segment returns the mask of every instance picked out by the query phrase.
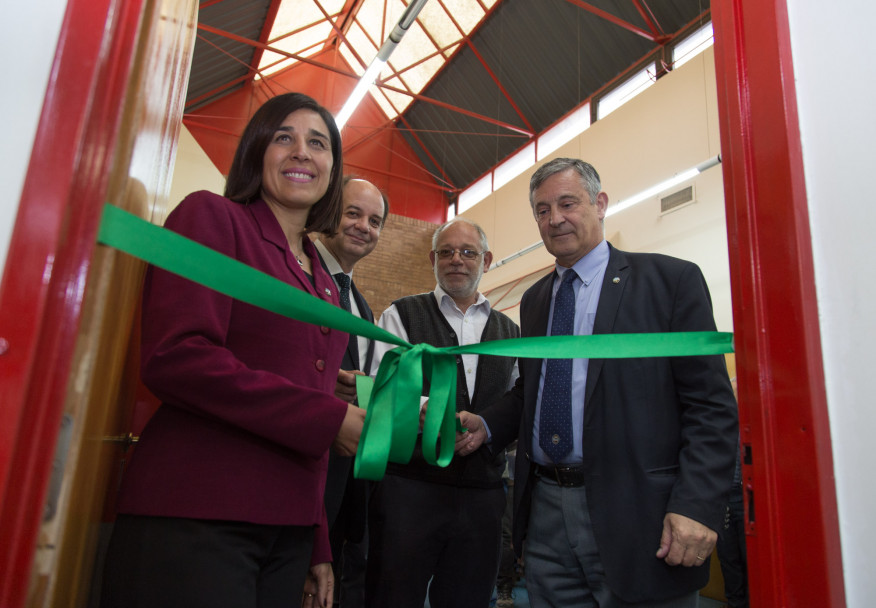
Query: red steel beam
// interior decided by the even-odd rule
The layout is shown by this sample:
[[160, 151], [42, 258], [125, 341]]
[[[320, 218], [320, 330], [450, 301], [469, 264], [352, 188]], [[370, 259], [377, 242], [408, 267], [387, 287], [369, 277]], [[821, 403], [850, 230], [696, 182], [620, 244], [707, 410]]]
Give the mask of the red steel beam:
[[[503, 128], [529, 136], [533, 135], [532, 131], [527, 130], [456, 106], [388, 85], [377, 82], [376, 86], [395, 92], [409, 96], [418, 101], [435, 105], [454, 111]], [[198, 29], [226, 37], [239, 42], [269, 50], [306, 63], [352, 78], [358, 78], [358, 76], [347, 71], [281, 50], [269, 46], [263, 43], [251, 40], [223, 30], [204, 24], [198, 24]]]
[[[347, 41], [345, 34], [342, 30], [332, 19], [319, 2], [316, 2], [317, 6], [324, 16], [324, 20], [330, 24], [335, 33], [336, 37], [345, 43], [350, 51], [359, 62], [361, 67], [366, 68], [367, 64], [357, 51], [354, 46]], [[355, 17], [349, 21], [348, 29], [352, 22]], [[328, 46], [327, 41], [325, 46]]]
[[[284, 0], [272, 0], [267, 12], [265, 20], [258, 40], [263, 43], [267, 43], [270, 33], [273, 28], [275, 20], [281, 4]], [[258, 72], [258, 67], [261, 61], [265, 49], [256, 47], [254, 51], [250, 66], [251, 70]]]
[[[390, 154], [399, 157], [405, 162], [418, 169], [427, 173], [437, 181], [441, 181], [447, 184], [447, 188], [441, 188], [455, 192], [460, 190], [453, 186], [445, 174], [440, 177], [431, 172], [427, 171], [421, 164], [415, 164], [409, 159], [388, 148]], [[371, 140], [374, 134], [378, 131], [384, 130], [394, 125], [394, 121], [388, 121], [383, 125], [376, 128], [369, 129], [369, 134], [359, 139], [353, 144], [349, 146], [344, 146], [344, 153], [345, 155], [354, 150], [359, 146]], [[403, 130], [396, 127], [396, 131], [401, 131]], [[421, 141], [417, 140], [418, 144], [422, 145]], [[424, 151], [428, 156], [428, 151]]]
[[401, 115], [399, 117], [399, 122], [404, 124], [410, 134], [415, 140], [421, 148], [423, 152], [430, 160], [437, 169], [441, 172], [443, 180], [447, 183], [452, 183], [449, 177], [442, 168], [442, 163], [438, 162], [427, 147], [419, 137], [414, 129], [412, 129], [405, 116]]
[[349, 167], [391, 177], [419, 185], [429, 188], [451, 193], [452, 194], [458, 192], [457, 188], [450, 186], [442, 186], [433, 182], [426, 181], [413, 178], [396, 173], [356, 164], [345, 162], [345, 167]]
[[[468, 37], [470, 37], [476, 33], [484, 24], [501, 3], [501, 1], [497, 1], [489, 9], [485, 9], [485, 14], [474, 28], [469, 32]], [[456, 55], [460, 53], [465, 46], [463, 38], [457, 48], [446, 61], [448, 64]], [[442, 72], [439, 69], [426, 84], [422, 90], [426, 90], [434, 81], [437, 76]], [[451, 14], [442, 3], [442, 6], [449, 16]], [[400, 115], [400, 118], [410, 110], [406, 109], [404, 113]], [[528, 136], [532, 136], [532, 133], [523, 133]], [[484, 8], [482, 3], [481, 6]], [[457, 28], [459, 29], [458, 23]]]
[[632, 0], [632, 2], [646, 23], [649, 29], [655, 37], [665, 36], [663, 29], [659, 24], [650, 8], [647, 5], [644, 0]]
[[242, 133], [237, 133], [208, 124], [202, 123], [189, 117], [198, 115], [185, 115], [183, 121], [186, 126], [190, 128], [197, 128], [217, 132], [221, 134], [230, 136], [234, 138], [239, 138]]
[[620, 27], [658, 44], [663, 44], [665, 37], [653, 34], [617, 17], [582, 0], [565, 0], [568, 2], [582, 9], [608, 21]]
[[473, 52], [483, 67], [499, 89], [502, 94], [513, 108], [517, 114], [524, 123], [531, 133], [535, 133], [535, 129], [514, 100], [502, 84], [470, 39], [466, 37], [465, 41]]

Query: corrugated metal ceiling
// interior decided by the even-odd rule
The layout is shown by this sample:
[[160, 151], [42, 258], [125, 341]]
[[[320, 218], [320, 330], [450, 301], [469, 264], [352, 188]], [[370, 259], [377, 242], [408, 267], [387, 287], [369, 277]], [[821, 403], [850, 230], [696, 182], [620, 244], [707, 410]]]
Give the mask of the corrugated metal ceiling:
[[[647, 58], [660, 60], [662, 51], [676, 36], [709, 19], [709, 0], [501, 0], [420, 94], [463, 110], [458, 111], [416, 99], [396, 122], [426, 167], [458, 189], [463, 189], [556, 121]], [[250, 75], [256, 49], [252, 46], [202, 29], [196, 44], [188, 93], [189, 108], [200, 106], [240, 86]], [[204, 0], [198, 23], [251, 40], [259, 40], [277, 0]], [[335, 23], [341, 23], [345, 14], [358, 9], [364, 0], [349, 0]], [[476, 118], [464, 112], [477, 114], [516, 127], [518, 131]], [[447, 9], [448, 0], [430, 0]], [[233, 88], [220, 89], [230, 83], [236, 83]]]

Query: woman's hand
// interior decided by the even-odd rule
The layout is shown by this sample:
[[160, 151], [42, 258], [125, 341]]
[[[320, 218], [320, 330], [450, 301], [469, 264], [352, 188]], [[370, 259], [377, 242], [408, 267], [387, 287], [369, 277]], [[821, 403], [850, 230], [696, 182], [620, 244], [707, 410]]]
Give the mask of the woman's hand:
[[344, 370], [339, 370], [335, 391], [335, 396], [347, 402], [353, 402], [357, 398], [356, 383], [356, 375], [365, 375], [359, 370], [348, 371]]
[[327, 608], [333, 604], [333, 595], [334, 581], [331, 563], [321, 563], [311, 567], [305, 582], [302, 603], [302, 608]]
[[364, 424], [365, 414], [364, 410], [352, 404], [348, 404], [348, 409], [340, 429], [332, 445], [332, 449], [338, 454], [344, 456], [351, 456], [355, 455], [358, 447], [360, 437]]

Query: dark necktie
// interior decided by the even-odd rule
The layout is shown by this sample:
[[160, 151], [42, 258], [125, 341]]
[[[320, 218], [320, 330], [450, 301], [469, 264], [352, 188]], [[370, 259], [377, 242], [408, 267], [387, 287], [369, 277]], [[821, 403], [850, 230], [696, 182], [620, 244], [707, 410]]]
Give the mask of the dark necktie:
[[350, 294], [351, 278], [345, 273], [341, 272], [334, 275], [336, 281], [340, 288], [339, 298], [341, 307], [347, 312], [351, 312]]
[[[573, 449], [571, 399], [572, 371], [572, 359], [547, 359], [539, 423], [539, 445], [555, 464], [561, 463], [562, 458]], [[577, 276], [574, 270], [570, 269], [565, 272], [555, 298], [550, 335], [573, 335], [575, 308], [575, 296], [572, 282]]]
[[[340, 289], [339, 294], [339, 299], [341, 307], [347, 312], [351, 312], [351, 303], [350, 299], [351, 277], [342, 272], [333, 275]], [[359, 369], [358, 337], [354, 334], [349, 334], [348, 347], [349, 364], [355, 369]]]

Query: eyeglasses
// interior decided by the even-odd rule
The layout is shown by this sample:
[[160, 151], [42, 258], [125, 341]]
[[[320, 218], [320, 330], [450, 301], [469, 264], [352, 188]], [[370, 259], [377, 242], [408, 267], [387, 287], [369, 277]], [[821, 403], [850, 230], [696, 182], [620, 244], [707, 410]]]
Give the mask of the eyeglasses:
[[465, 259], [472, 260], [483, 254], [483, 252], [480, 252], [473, 249], [453, 249], [445, 248], [443, 249], [439, 249], [434, 251], [438, 258], [443, 259], [447, 259], [452, 258], [455, 253], [459, 253], [460, 256]]

